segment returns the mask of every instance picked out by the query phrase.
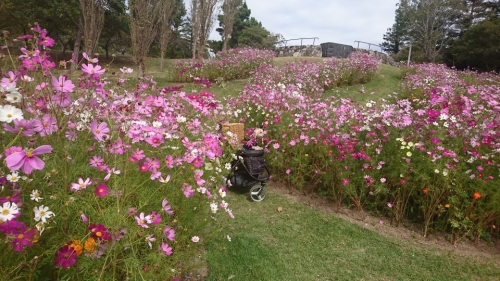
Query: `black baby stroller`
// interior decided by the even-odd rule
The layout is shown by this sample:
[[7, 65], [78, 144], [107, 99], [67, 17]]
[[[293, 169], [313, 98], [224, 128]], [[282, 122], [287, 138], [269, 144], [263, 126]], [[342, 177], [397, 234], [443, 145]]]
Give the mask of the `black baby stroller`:
[[252, 201], [259, 202], [263, 200], [266, 196], [266, 192], [265, 185], [270, 178], [270, 173], [264, 161], [264, 150], [247, 150], [238, 150], [236, 154], [237, 159], [231, 162], [231, 172], [227, 178], [228, 185], [232, 186], [246, 188], [251, 186], [249, 195]]

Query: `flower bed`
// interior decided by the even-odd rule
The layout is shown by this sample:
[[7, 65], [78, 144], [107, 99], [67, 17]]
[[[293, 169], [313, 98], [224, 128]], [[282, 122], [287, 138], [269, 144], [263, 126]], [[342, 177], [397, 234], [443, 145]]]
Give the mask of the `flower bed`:
[[209, 229], [215, 230], [212, 218], [221, 211], [233, 216], [225, 200], [226, 190], [221, 184], [227, 173], [217, 125], [220, 120], [218, 113], [224, 108], [209, 91], [186, 94], [177, 87], [156, 88], [156, 83], [146, 77], [137, 87], [128, 90], [126, 74], [132, 69], [123, 68], [118, 76], [110, 75], [98, 64], [98, 60], [84, 54], [84, 61], [81, 65], [81, 76], [58, 75], [46, 53], [51, 44], [46, 31], [37, 26], [31, 35], [23, 36], [29, 43], [22, 51], [19, 69], [5, 72], [0, 85], [5, 96], [0, 105], [0, 121], [4, 130], [0, 138], [1, 156], [3, 164], [0, 168], [1, 199], [0, 226], [3, 256], [1, 272], [6, 279], [27, 279], [39, 276], [55, 280], [65, 278], [83, 280], [140, 279], [170, 279], [182, 276], [192, 265], [185, 262], [198, 254], [204, 241], [210, 238]]

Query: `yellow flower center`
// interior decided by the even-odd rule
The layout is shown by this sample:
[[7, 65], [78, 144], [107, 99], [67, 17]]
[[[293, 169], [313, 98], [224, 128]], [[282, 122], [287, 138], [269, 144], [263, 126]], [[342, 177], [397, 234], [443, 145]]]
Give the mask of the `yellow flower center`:
[[12, 114], [8, 113], [10, 114], [7, 114], [7, 117], [10, 118], [12, 117]]
[[8, 209], [3, 209], [2, 211], [2, 215], [9, 215], [10, 214], [10, 210]]
[[18, 237], [18, 239], [23, 239], [24, 237], [24, 235], [23, 234], [19, 234]]
[[28, 158], [32, 158], [34, 156], [33, 153], [33, 149], [29, 149], [26, 151], [26, 155]]
[[96, 133], [99, 134], [100, 132], [100, 130], [98, 129], [96, 129]]
[[96, 231], [96, 235], [97, 237], [101, 237], [102, 235], [102, 233], [98, 231], [97, 233]]
[[42, 216], [42, 217], [46, 215], [46, 212], [42, 210], [41, 212], [40, 210], [40, 216]]

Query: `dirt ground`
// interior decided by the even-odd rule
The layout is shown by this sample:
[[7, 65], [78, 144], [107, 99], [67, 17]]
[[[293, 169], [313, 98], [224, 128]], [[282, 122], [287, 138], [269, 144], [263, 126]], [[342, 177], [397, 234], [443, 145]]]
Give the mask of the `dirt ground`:
[[404, 242], [429, 246], [442, 251], [446, 254], [450, 252], [462, 256], [470, 257], [476, 259], [492, 259], [496, 260], [497, 265], [500, 266], [500, 241], [495, 241], [489, 244], [485, 241], [480, 241], [476, 243], [465, 238], [453, 245], [446, 239], [449, 234], [443, 233], [433, 233], [423, 238], [421, 226], [413, 224], [406, 224], [406, 226], [401, 226], [397, 227], [390, 225], [389, 221], [373, 216], [365, 212], [344, 208], [337, 212], [334, 204], [321, 196], [314, 194], [307, 194], [296, 189], [286, 187], [280, 183], [273, 182], [271, 188], [279, 193], [289, 197], [297, 202], [301, 202], [317, 210], [330, 213], [338, 217], [361, 226], [368, 229], [374, 230], [383, 235], [403, 240]]

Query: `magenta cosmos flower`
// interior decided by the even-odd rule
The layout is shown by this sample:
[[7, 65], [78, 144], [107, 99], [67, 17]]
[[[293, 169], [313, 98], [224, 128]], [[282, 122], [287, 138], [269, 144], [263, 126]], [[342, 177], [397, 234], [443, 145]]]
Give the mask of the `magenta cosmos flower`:
[[94, 192], [99, 197], [103, 197], [107, 196], [109, 192], [109, 187], [108, 189], [107, 185], [100, 183], [102, 184], [98, 184]]
[[73, 248], [68, 245], [64, 245], [64, 246], [60, 248], [56, 254], [55, 261], [54, 259], [54, 264], [55, 266], [59, 266], [63, 268], [68, 268], [74, 265], [76, 262], [77, 253], [76, 252]]
[[51, 153], [53, 148], [49, 145], [43, 145], [35, 149], [31, 149], [31, 148], [14, 153], [11, 154], [5, 158], [8, 167], [11, 171], [15, 171], [20, 169], [26, 174], [30, 174], [34, 170], [43, 170], [45, 163], [39, 158], [36, 156], [42, 154]]

